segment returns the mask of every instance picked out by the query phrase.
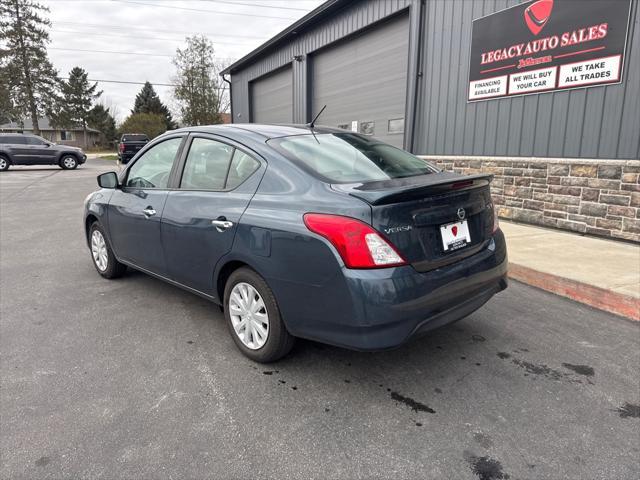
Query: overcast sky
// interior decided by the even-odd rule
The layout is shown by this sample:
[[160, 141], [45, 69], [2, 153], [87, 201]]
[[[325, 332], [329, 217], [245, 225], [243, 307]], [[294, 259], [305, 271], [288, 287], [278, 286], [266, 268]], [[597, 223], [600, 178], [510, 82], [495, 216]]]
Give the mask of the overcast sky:
[[[184, 47], [184, 37], [202, 32], [214, 43], [217, 57], [232, 60], [240, 58], [322, 3], [322, 0], [41, 0], [50, 10], [51, 22], [49, 56], [62, 78], [75, 66], [83, 67], [92, 79], [161, 83], [170, 83], [175, 70], [171, 61], [177, 47]], [[118, 121], [122, 121], [132, 108], [135, 96], [142, 86], [99, 82], [99, 88], [104, 91], [101, 102], [115, 107]], [[172, 109], [171, 88], [154, 85], [162, 100]]]

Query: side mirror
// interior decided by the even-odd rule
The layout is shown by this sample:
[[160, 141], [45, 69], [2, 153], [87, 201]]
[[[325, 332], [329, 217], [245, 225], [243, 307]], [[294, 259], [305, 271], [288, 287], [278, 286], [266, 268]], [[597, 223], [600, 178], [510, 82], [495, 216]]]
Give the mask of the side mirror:
[[114, 189], [118, 187], [118, 178], [116, 172], [108, 172], [103, 174], [102, 174], [97, 177], [97, 183], [101, 188]]

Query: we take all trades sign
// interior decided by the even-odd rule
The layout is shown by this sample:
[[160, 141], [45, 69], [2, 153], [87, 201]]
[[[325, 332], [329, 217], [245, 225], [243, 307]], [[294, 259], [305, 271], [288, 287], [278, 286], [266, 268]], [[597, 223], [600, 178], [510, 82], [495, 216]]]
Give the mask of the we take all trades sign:
[[631, 0], [534, 0], [506, 9], [473, 21], [469, 73], [468, 102], [575, 88], [580, 88], [621, 82], [630, 12]]

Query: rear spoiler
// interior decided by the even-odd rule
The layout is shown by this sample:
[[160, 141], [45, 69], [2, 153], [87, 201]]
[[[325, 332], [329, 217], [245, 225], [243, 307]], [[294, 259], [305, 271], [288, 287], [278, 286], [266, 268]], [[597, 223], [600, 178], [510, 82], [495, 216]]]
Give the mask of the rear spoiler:
[[447, 172], [424, 175], [413, 177], [401, 178], [363, 184], [332, 184], [332, 188], [363, 200], [373, 205], [380, 205], [394, 203], [429, 196], [439, 195], [455, 191], [462, 191], [481, 187], [489, 185], [493, 178], [492, 174], [463, 175]]

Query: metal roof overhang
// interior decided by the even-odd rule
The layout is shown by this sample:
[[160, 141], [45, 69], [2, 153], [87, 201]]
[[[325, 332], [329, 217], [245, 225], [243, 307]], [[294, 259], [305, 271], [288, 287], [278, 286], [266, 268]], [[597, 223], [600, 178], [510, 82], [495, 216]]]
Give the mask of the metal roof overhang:
[[220, 75], [231, 74], [244, 66], [259, 55], [296, 35], [302, 31], [307, 29], [324, 19], [329, 15], [340, 8], [344, 5], [352, 3], [352, 0], [329, 0], [324, 3], [264, 43], [222, 71]]

